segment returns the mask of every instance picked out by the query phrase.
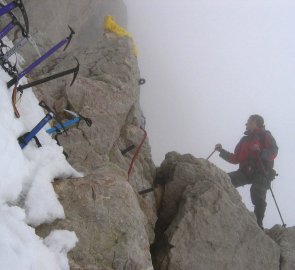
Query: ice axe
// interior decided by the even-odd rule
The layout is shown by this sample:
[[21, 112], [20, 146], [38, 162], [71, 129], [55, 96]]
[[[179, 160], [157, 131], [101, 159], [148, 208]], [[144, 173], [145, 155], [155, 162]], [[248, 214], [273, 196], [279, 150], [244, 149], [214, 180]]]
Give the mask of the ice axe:
[[57, 133], [61, 133], [62, 128], [64, 131], [66, 127], [67, 128], [79, 123], [82, 120], [84, 120], [89, 128], [92, 124], [92, 123], [91, 119], [85, 117], [75, 112], [68, 110], [63, 110], [75, 118], [73, 118], [63, 123], [63, 126], [59, 123], [53, 127], [45, 131], [49, 134]]
[[[15, 26], [19, 26], [21, 30], [24, 37], [28, 37], [29, 31], [29, 23], [27, 14], [24, 6], [21, 0], [17, 0], [19, 1], [14, 1], [9, 4], [5, 6], [4, 5], [0, 3], [0, 16], [7, 13], [11, 17], [12, 21], [5, 26], [3, 30], [0, 31], [0, 39], [1, 39], [9, 33]], [[22, 14], [24, 21], [24, 26], [22, 25], [12, 11], [12, 9], [16, 8], [17, 6], [20, 10]]]
[[24, 85], [20, 85], [17, 87], [17, 91], [21, 92], [25, 89], [39, 85], [52, 80], [55, 79], [71, 74], [73, 74], [73, 78], [70, 84], [71, 87], [75, 81], [79, 71], [79, 62], [77, 58], [75, 56], [75, 59], [77, 63], [76, 67], [60, 72], [44, 78], [30, 83]]
[[9, 88], [19, 80], [23, 77], [29, 73], [36, 67], [45, 60], [53, 54], [60, 48], [65, 45], [64, 51], [66, 49], [71, 41], [73, 36], [75, 33], [73, 29], [69, 26], [70, 32], [69, 36], [62, 40], [57, 44], [50, 49], [43, 55], [36, 60], [21, 72], [19, 73], [17, 77], [12, 78], [11, 80], [7, 82], [7, 88]]
[[25, 148], [30, 141], [34, 138], [35, 138], [37, 134], [51, 119], [55, 118], [56, 120], [66, 132], [65, 128], [61, 122], [59, 120], [53, 111], [44, 101], [40, 101], [39, 104], [43, 109], [47, 111], [47, 113], [45, 116], [30, 132], [26, 133], [18, 138], [19, 144], [21, 148], [21, 149]]

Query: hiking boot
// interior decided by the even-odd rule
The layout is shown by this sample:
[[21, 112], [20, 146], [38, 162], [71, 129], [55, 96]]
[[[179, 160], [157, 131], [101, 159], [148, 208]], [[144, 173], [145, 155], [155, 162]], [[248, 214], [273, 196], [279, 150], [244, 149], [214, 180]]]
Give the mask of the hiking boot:
[[263, 223], [262, 224], [262, 219], [257, 217], [257, 223], [259, 227], [263, 230], [264, 230]]
[[263, 223], [264, 214], [265, 210], [265, 207], [258, 206], [260, 207], [255, 206], [254, 208], [254, 212], [256, 217], [258, 226], [263, 230], [264, 230]]

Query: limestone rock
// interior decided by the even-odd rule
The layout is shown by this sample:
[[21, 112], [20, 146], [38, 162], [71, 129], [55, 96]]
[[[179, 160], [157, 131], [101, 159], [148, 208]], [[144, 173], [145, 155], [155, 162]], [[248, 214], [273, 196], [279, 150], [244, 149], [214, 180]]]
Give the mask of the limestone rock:
[[[79, 239], [77, 246], [69, 255], [71, 270], [117, 270], [130, 269], [153, 270], [150, 252], [150, 244], [154, 242], [152, 249], [153, 264], [156, 270], [209, 270], [213, 269], [248, 270], [287, 270], [294, 268], [294, 230], [290, 229], [275, 228], [268, 234], [277, 242], [279, 246], [258, 227], [254, 215], [248, 211], [241, 201], [239, 194], [231, 184], [227, 175], [209, 162], [189, 155], [180, 155], [174, 152], [167, 154], [166, 158], [157, 172], [151, 157], [151, 151], [147, 137], [129, 175], [127, 174], [136, 151], [142, 140], [145, 120], [139, 104], [140, 88], [139, 83], [140, 73], [130, 38], [120, 38], [113, 34], [103, 34], [103, 20], [105, 15], [112, 15], [121, 26], [126, 27], [127, 21], [127, 13], [123, 0], [53, 0], [49, 1], [27, 0], [25, 2], [30, 21], [31, 32], [42, 54], [55, 44], [68, 35], [67, 24], [71, 25], [77, 31], [67, 52], [60, 51], [29, 74], [32, 80], [70, 68], [74, 66], [73, 56], [78, 57], [80, 64], [80, 71], [74, 85], [70, 87], [71, 78], [68, 76], [42, 85], [34, 89], [38, 98], [46, 101], [63, 121], [70, 119], [63, 109], [70, 109], [91, 119], [93, 124], [90, 128], [82, 120], [77, 126], [70, 129], [67, 136], [59, 135], [57, 139], [69, 156], [69, 163], [85, 174], [85, 178], [54, 181], [54, 187], [64, 208], [66, 216], [66, 220], [57, 220], [53, 224], [40, 226], [37, 231], [40, 236], [44, 237], [53, 229], [67, 229], [75, 232]], [[37, 57], [35, 50], [27, 45], [20, 50], [25, 59], [24, 67]], [[155, 191], [142, 195], [137, 192], [154, 186]], [[134, 149], [123, 155], [121, 151], [134, 144]], [[158, 213], [159, 218], [156, 228], [156, 238], [154, 241], [154, 231]]]
[[[28, 15], [30, 28], [30, 33], [33, 37], [42, 55], [51, 47], [66, 37], [69, 33], [68, 24], [76, 31], [71, 44], [68, 49], [70, 51], [78, 47], [86, 48], [95, 47], [98, 40], [102, 35], [104, 18], [107, 15], [111, 15], [116, 19], [118, 23], [124, 27], [127, 25], [127, 10], [123, 0], [89, 0], [85, 1], [75, 0], [48, 0], [44, 1], [34, 0], [25, 0], [24, 4]], [[28, 64], [37, 57], [34, 47], [29, 43], [21, 49], [21, 53], [24, 57], [27, 65]], [[10, 36], [12, 39], [15, 34], [13, 30]]]
[[166, 183], [159, 220], [157, 227], [157, 240], [154, 246], [154, 263], [155, 269], [184, 270], [190, 269], [195, 270], [231, 269], [240, 270], [253, 269], [262, 270], [279, 269], [279, 259], [280, 253], [279, 248], [257, 225], [254, 215], [249, 212], [243, 204], [238, 193], [231, 184], [227, 175], [208, 161], [201, 159], [197, 159], [190, 155], [182, 155], [172, 152], [167, 155], [159, 170], [157, 179]]
[[[140, 108], [134, 109], [139, 99], [139, 72], [136, 58], [133, 54], [130, 42], [125, 38], [118, 38], [114, 36], [104, 37], [98, 42], [98, 48], [76, 51], [80, 59], [80, 72], [73, 87], [69, 87], [70, 78], [65, 78], [40, 86], [35, 92], [37, 96], [59, 112], [59, 116], [65, 120], [69, 117], [62, 113], [63, 109], [69, 109], [91, 119], [93, 125], [89, 128], [82, 120], [77, 128], [73, 128], [68, 132], [68, 136], [58, 136], [59, 141], [69, 156], [69, 162], [76, 168], [87, 174], [88, 173], [93, 174], [98, 167], [104, 162], [108, 162], [110, 153], [120, 140], [128, 143], [125, 130], [128, 125], [133, 125], [135, 129], [138, 128], [134, 125], [139, 125], [141, 114]], [[63, 60], [64, 65], [69, 66], [73, 59], [69, 56]], [[48, 69], [51, 70], [56, 67], [59, 63], [55, 63]], [[107, 73], [101, 71], [101, 66], [106, 67]], [[123, 167], [128, 171], [128, 161]], [[148, 145], [146, 153], [150, 152], [150, 148]], [[121, 143], [122, 148], [127, 146]]]
[[43, 226], [39, 227], [38, 231], [40, 235], [46, 235], [51, 228], [69, 229], [76, 232], [79, 241], [76, 247], [69, 255], [73, 265], [73, 269], [92, 269], [96, 270], [101, 269], [152, 269], [151, 257], [150, 257], [148, 236], [145, 230], [147, 220], [138, 203], [137, 197], [132, 188], [126, 180], [126, 173], [114, 165], [110, 164], [99, 169], [96, 174], [82, 179], [73, 179], [57, 181], [53, 184], [65, 211], [66, 219], [57, 221], [50, 225]]
[[285, 228], [279, 225], [276, 225], [266, 233], [280, 246], [281, 251], [280, 266], [280, 270], [288, 270], [295, 269], [295, 227]]
[[[142, 196], [137, 193], [142, 189], [153, 186], [155, 174], [155, 167], [151, 157], [151, 150], [147, 139], [143, 145], [135, 162], [129, 178], [127, 174], [132, 160], [143, 137], [143, 117], [139, 104], [139, 86], [138, 81], [140, 77], [137, 60], [133, 53], [130, 41], [126, 38], [119, 38], [114, 35], [108, 35], [101, 38], [97, 43], [97, 48], [78, 49], [75, 51], [80, 61], [80, 72], [74, 85], [69, 87], [70, 78], [66, 77], [43, 85], [34, 90], [36, 95], [56, 110], [62, 122], [68, 120], [70, 116], [64, 113], [62, 109], [68, 109], [76, 112], [92, 120], [92, 126], [88, 127], [85, 122], [81, 121], [78, 126], [72, 127], [68, 130], [67, 136], [59, 135], [57, 139], [69, 156], [68, 160], [73, 167], [84, 173], [85, 177], [79, 180], [61, 181], [55, 184], [56, 190], [65, 209], [67, 220], [56, 222], [46, 228], [39, 229], [44, 233], [51, 228], [56, 229], [60, 227], [75, 231], [80, 241], [76, 252], [70, 257], [72, 269], [152, 269], [149, 246], [154, 240], [154, 229], [157, 218], [157, 206], [154, 192]], [[61, 58], [40, 70], [53, 73], [63, 69], [59, 64]], [[61, 60], [64, 66], [71, 67], [73, 60], [71, 55], [67, 55]], [[132, 144], [136, 147], [124, 155], [120, 152]], [[77, 196], [83, 198], [78, 200], [72, 196]], [[83, 194], [77, 194], [80, 188]], [[103, 195], [112, 193], [112, 196]], [[84, 219], [79, 218], [80, 214]], [[100, 199], [95, 200], [95, 196]], [[92, 239], [93, 235], [97, 238]]]

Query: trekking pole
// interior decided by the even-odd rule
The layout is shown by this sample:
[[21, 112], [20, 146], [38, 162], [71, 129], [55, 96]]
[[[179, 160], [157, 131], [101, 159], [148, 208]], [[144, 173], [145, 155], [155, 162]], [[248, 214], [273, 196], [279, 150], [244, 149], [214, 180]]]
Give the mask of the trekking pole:
[[265, 176], [267, 180], [268, 181], [269, 181], [269, 188], [270, 190], [274, 201], [278, 212], [281, 220], [282, 222], [282, 226], [285, 227], [287, 226], [284, 221], [283, 219], [279, 208], [275, 197], [273, 191], [271, 187], [271, 184], [269, 180], [268, 180], [266, 171], [264, 166], [260, 157], [258, 155], [258, 160], [263, 172], [263, 173]]
[[212, 155], [216, 152], [216, 148], [207, 158], [206, 160], [209, 160]]
[[279, 214], [280, 218], [282, 222], [282, 226], [285, 227], [287, 226], [284, 222], [279, 208], [276, 200], [272, 189], [270, 185], [269, 184], [269, 188], [270, 190], [274, 201]]

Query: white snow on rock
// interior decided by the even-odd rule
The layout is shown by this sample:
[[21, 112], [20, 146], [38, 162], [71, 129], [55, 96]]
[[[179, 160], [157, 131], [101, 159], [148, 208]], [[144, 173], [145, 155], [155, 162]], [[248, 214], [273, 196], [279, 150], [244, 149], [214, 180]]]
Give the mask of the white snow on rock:
[[[18, 120], [15, 116], [11, 101], [12, 87], [8, 91], [6, 84], [11, 78], [0, 67], [0, 89], [1, 93], [0, 104], [0, 149], [1, 153], [0, 161], [0, 265], [1, 270], [62, 270], [69, 269], [66, 255], [69, 250], [75, 246], [77, 238], [73, 232], [61, 232], [50, 235], [46, 241], [37, 236], [34, 230], [30, 225], [37, 226], [43, 223], [49, 223], [58, 218], [64, 218], [63, 208], [58, 200], [51, 183], [54, 178], [79, 177], [83, 176], [70, 166], [63, 154], [63, 149], [45, 132], [49, 125], [45, 126], [37, 135], [43, 147], [38, 148], [32, 140], [22, 151], [19, 145], [17, 138], [32, 129], [45, 115], [31, 89], [25, 89], [23, 95], [17, 106], [21, 116]], [[26, 78], [20, 79], [20, 84], [26, 84]]]
[[49, 247], [50, 250], [54, 253], [59, 264], [63, 270], [69, 270], [67, 255], [67, 252], [74, 248], [76, 244], [78, 241], [78, 239], [75, 233], [65, 230], [55, 230], [50, 233], [44, 240], [45, 245]]

